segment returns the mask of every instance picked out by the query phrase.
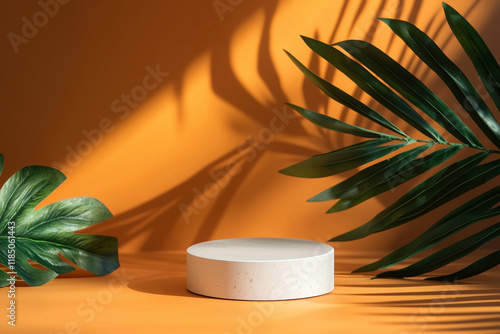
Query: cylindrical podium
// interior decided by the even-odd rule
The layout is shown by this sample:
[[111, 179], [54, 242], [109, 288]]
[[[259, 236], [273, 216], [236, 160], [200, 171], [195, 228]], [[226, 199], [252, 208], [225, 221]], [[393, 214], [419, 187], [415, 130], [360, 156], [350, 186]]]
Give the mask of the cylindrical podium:
[[309, 240], [278, 238], [239, 238], [203, 242], [192, 246], [187, 249], [187, 289], [194, 293], [207, 296], [227, 299], [248, 300], [282, 300], [312, 297], [328, 293], [334, 289], [334, 249], [326, 244]]

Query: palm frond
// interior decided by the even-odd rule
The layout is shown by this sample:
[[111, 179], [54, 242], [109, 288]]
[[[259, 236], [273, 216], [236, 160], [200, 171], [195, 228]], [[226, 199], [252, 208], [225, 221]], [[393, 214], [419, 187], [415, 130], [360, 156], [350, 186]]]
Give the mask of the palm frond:
[[[459, 67], [449, 59], [429, 36], [409, 22], [392, 19], [381, 19], [439, 77], [482, 132], [474, 133], [459, 115], [412, 73], [374, 45], [360, 40], [348, 40], [330, 45], [309, 37], [301, 37], [309, 48], [347, 76], [360, 88], [397, 117], [429, 139], [414, 138], [403, 131], [378, 112], [311, 71], [287, 51], [287, 54], [301, 71], [329, 97], [395, 134], [379, 132], [342, 122], [332, 117], [290, 104], [289, 105], [312, 123], [330, 130], [373, 139], [313, 157], [282, 170], [284, 174], [301, 177], [324, 177], [360, 168], [370, 162], [371, 166], [364, 168], [345, 180], [310, 198], [310, 202], [338, 200], [327, 212], [336, 212], [348, 209], [417, 177], [432, 173], [366, 223], [329, 241], [346, 241], [358, 239], [408, 223], [463, 195], [469, 195], [473, 190], [498, 178], [500, 174], [500, 159], [490, 159], [500, 153], [500, 126], [481, 96]], [[495, 187], [480, 194], [448, 213], [417, 238], [377, 261], [359, 268], [357, 272], [373, 271], [392, 266], [436, 245], [462, 229], [500, 214], [500, 187]], [[500, 111], [500, 67], [480, 36], [466, 20], [450, 6], [443, 4], [448, 24], [476, 69], [491, 98]], [[442, 267], [474, 251], [500, 235], [500, 223], [489, 227], [402, 269], [380, 273], [374, 277], [405, 277], [422, 275]], [[460, 271], [433, 279], [459, 279], [473, 276], [500, 264], [500, 252], [494, 252]], [[437, 129], [422, 117], [421, 111], [441, 127]], [[479, 141], [484, 136], [497, 147], [489, 148], [489, 143]], [[453, 136], [457, 141], [444, 139]]]

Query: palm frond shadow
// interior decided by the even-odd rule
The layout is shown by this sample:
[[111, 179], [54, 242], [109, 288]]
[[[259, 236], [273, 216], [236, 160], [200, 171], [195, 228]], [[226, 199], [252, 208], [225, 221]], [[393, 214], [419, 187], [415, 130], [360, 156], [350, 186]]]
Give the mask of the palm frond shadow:
[[[410, 319], [414, 325], [424, 324], [430, 329], [436, 326], [443, 325], [451, 325], [454, 331], [471, 331], [475, 328], [499, 328], [500, 321], [495, 312], [489, 312], [485, 307], [493, 308], [500, 306], [500, 289], [494, 280], [490, 280], [490, 284], [479, 283], [470, 288], [468, 283], [458, 283], [438, 286], [423, 286], [412, 285], [414, 291], [398, 292], [388, 292], [382, 289], [374, 294], [373, 285], [357, 286], [358, 290], [356, 294], [364, 298], [355, 304], [369, 307], [366, 315], [377, 318], [383, 316], [385, 322], [395, 325], [402, 324], [408, 324]], [[391, 310], [397, 307], [398, 312], [384, 311], [384, 307]], [[363, 289], [371, 290], [369, 293], [363, 293]], [[428, 298], [420, 298], [424, 295]]]
[[[221, 189], [219, 193], [199, 215], [192, 216], [194, 223], [185, 225], [179, 205], [192, 206], [196, 199], [193, 193], [193, 189], [202, 187], [213, 180], [208, 176], [212, 172], [219, 172], [222, 164], [247, 159], [240, 153], [237, 144], [234, 149], [204, 166], [197, 173], [161, 195], [116, 217], [107, 229], [111, 232], [120, 228], [120, 238], [122, 246], [134, 242], [138, 243], [140, 249], [177, 248], [181, 245], [202, 241], [209, 239], [234, 194], [238, 192], [244, 180], [260, 160], [260, 156], [245, 164], [241, 173], [232, 178], [228, 186]], [[277, 2], [269, 2], [264, 5], [265, 18], [258, 53], [258, 72], [275, 100], [263, 104], [251, 95], [237, 77], [230, 64], [230, 44], [210, 50], [212, 55], [211, 71], [213, 91], [220, 97], [235, 107], [241, 113], [261, 127], [268, 127], [272, 108], [280, 108], [289, 98], [281, 86], [278, 73], [273, 64], [270, 41], [272, 20], [277, 8]], [[316, 145], [298, 145], [289, 141], [282, 140], [278, 134], [275, 140], [266, 146], [266, 150], [298, 156], [298, 159], [316, 154], [323, 148], [335, 149], [345, 144], [345, 135], [331, 134], [319, 128], [317, 136], [311, 139]], [[306, 101], [319, 110], [326, 112], [331, 102], [328, 97], [315, 91], [307, 80], [303, 79], [302, 90]], [[338, 19], [327, 40], [333, 43], [339, 40], [338, 28], [345, 23], [344, 14], [350, 6], [357, 6], [354, 11], [362, 13], [366, 6], [366, 0], [354, 5], [345, 0], [342, 4]], [[283, 132], [286, 136], [301, 137], [310, 137], [302, 122], [292, 121]], [[171, 232], [184, 223], [187, 230], [195, 229], [198, 231], [188, 233], [193, 240], [172, 241]], [[415, 1], [410, 9], [409, 20], [418, 16], [422, 1]], [[235, 131], [251, 134], [255, 132], [255, 125], [251, 126], [249, 121]], [[319, 70], [318, 56], [312, 53], [309, 64], [313, 70]], [[360, 39], [371, 40], [378, 28], [378, 23]], [[330, 81], [334, 79], [336, 71], [331, 67], [326, 70], [325, 76]], [[370, 122], [358, 115], [355, 121], [362, 126]], [[339, 119], [346, 118], [347, 108], [339, 108]], [[378, 11], [382, 11], [388, 2], [384, 0], [380, 5]], [[354, 96], [361, 96], [361, 89], [355, 89]], [[401, 17], [403, 10], [395, 12], [397, 18]], [[407, 5], [400, 0], [399, 7]], [[376, 107], [376, 102], [370, 102], [370, 106]], [[390, 201], [390, 196], [381, 200]], [[388, 48], [393, 46], [391, 38]], [[356, 24], [351, 23], [351, 31]], [[106, 227], [99, 227], [101, 232]], [[318, 32], [314, 37], [320, 37]]]
[[[269, 126], [270, 112], [273, 107], [279, 107], [290, 99], [280, 85], [279, 76], [271, 58], [271, 46], [270, 41], [272, 20], [276, 5], [266, 10], [265, 19], [258, 52], [258, 66], [259, 74], [267, 86], [275, 101], [268, 104], [263, 104], [253, 97], [238, 80], [230, 64], [229, 53], [229, 46], [214, 51], [213, 58], [218, 60], [212, 64], [212, 86], [215, 93], [226, 101], [234, 106], [247, 117], [263, 127]], [[317, 133], [311, 140], [315, 145], [300, 146], [289, 141], [285, 142], [278, 139], [268, 144], [267, 149], [271, 151], [277, 151], [291, 155], [306, 157], [317, 153], [322, 146], [331, 149], [338, 148], [345, 140], [344, 136], [330, 133], [318, 128]], [[327, 112], [331, 100], [323, 94], [319, 94], [311, 89], [313, 85], [303, 78], [302, 91], [304, 98], [320, 110]], [[357, 6], [356, 11], [359, 13], [365, 10], [366, 2], [364, 1], [358, 4], [353, 4], [345, 0], [339, 13], [336, 25], [330, 33], [329, 40], [333, 42], [337, 39], [338, 29], [345, 21], [345, 13], [349, 6]], [[298, 137], [310, 137], [302, 122], [291, 122], [284, 131], [287, 136]], [[318, 55], [312, 54], [309, 63], [314, 69], [319, 71]], [[334, 68], [330, 67], [326, 71], [327, 80], [333, 80], [336, 72]], [[411, 10], [412, 15], [416, 15], [420, 7], [418, 0]], [[367, 31], [364, 37], [372, 38], [378, 26], [375, 26], [374, 30]], [[381, 12], [388, 2], [384, 0], [379, 6], [377, 12]], [[341, 109], [340, 114], [347, 114], [347, 109]], [[355, 121], [362, 121], [363, 119], [360, 115]], [[232, 90], [227, 90], [228, 83]], [[270, 173], [276, 173], [272, 169]], [[401, 1], [400, 6], [404, 6]], [[246, 129], [237, 129], [243, 131]]]
[[[205, 166], [194, 175], [161, 195], [137, 207], [115, 217], [105, 226], [100, 227], [101, 232], [115, 233], [116, 229], [120, 231], [120, 246], [124, 247], [133, 242], [138, 244], [134, 247], [140, 250], [171, 249], [177, 249], [179, 238], [170, 233], [175, 226], [182, 226], [187, 229], [195, 225], [199, 227], [192, 237], [191, 243], [207, 240], [216, 226], [218, 219], [223, 213], [224, 209], [223, 205], [237, 189], [239, 184], [250, 171], [250, 168], [242, 168], [242, 172], [231, 180], [229, 184], [221, 190], [223, 192], [214, 201], [202, 195], [198, 196], [203, 190], [204, 185], [211, 184], [215, 182], [210, 176], [210, 172], [219, 173], [224, 170], [220, 165], [234, 162], [238, 163], [247, 157], [239, 155], [238, 150], [234, 149]], [[193, 214], [186, 214], [186, 220], [182, 215], [182, 208], [189, 209], [184, 207], [191, 207]], [[202, 223], [198, 222], [199, 216], [204, 216]], [[197, 201], [201, 201], [199, 205], [193, 205]]]
[[[253, 166], [259, 162], [262, 156], [259, 155], [252, 159], [250, 155], [235, 148], [204, 167], [191, 177], [164, 193], [147, 202], [112, 219], [108, 224], [104, 224], [98, 227], [100, 233], [116, 234], [116, 230], [120, 230], [120, 246], [124, 247], [132, 243], [140, 250], [171, 249], [183, 248], [186, 244], [192, 244], [210, 239], [230, 200], [239, 189], [240, 185], [251, 172]], [[230, 177], [227, 173], [228, 165], [235, 165], [241, 172], [224, 181], [218, 182], [210, 175], [224, 175], [223, 178]], [[203, 195], [204, 187], [212, 184], [219, 190], [213, 199], [207, 195]], [[179, 238], [177, 234], [172, 232], [174, 227], [189, 232]], [[275, 143], [276, 150], [287, 149], [287, 143]], [[305, 149], [297, 151], [302, 154], [311, 154], [311, 150]]]
[[[240, 142], [234, 149], [204, 166], [197, 173], [171, 189], [151, 200], [119, 215], [105, 226], [96, 227], [100, 233], [117, 234], [113, 231], [119, 230], [121, 248], [133, 243], [141, 250], [183, 248], [187, 244], [208, 240], [215, 229], [228, 204], [254, 166], [260, 161], [261, 155], [251, 161], [238, 149]], [[273, 17], [277, 6], [277, 2], [267, 2], [265, 6], [265, 22], [260, 42], [258, 68], [259, 74], [263, 79], [276, 102], [264, 105], [252, 96], [239, 81], [230, 65], [230, 44], [211, 50], [214, 61], [211, 65], [212, 87], [215, 93], [234, 106], [261, 127], [268, 127], [272, 108], [281, 109], [287, 97], [280, 84], [278, 74], [271, 59], [270, 29]], [[227, 186], [220, 189], [219, 193], [199, 214], [190, 216], [194, 222], [187, 224], [178, 205], [192, 206], [197, 199], [192, 189], [199, 189], [214, 181], [209, 174], [224, 171], [226, 164], [245, 161], [241, 173], [231, 178]], [[266, 145], [266, 150], [301, 156], [309, 156], [317, 153], [316, 149], [282, 140], [277, 135], [275, 140]], [[301, 122], [292, 121], [287, 126], [285, 131], [287, 135], [302, 136], [308, 135]], [[192, 240], [180, 240], [172, 235], [172, 231], [182, 225], [187, 230], [196, 229], [196, 232], [187, 233]], [[251, 132], [254, 128], [244, 126], [235, 130]], [[334, 141], [323, 138], [322, 143], [330, 145]], [[322, 97], [322, 101], [326, 104], [328, 99]], [[347, 6], [347, 0], [343, 6]]]

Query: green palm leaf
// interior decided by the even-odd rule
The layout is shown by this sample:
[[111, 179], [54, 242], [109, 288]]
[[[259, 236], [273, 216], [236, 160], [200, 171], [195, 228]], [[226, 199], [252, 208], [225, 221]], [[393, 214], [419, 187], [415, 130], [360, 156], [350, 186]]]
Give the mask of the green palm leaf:
[[[498, 143], [499, 133], [500, 133], [498, 124], [495, 120], [488, 108], [479, 94], [472, 84], [465, 75], [440, 49], [426, 34], [410, 23], [398, 20], [384, 19], [380, 19], [384, 22], [410, 47], [421, 60], [425, 63], [443, 80], [462, 106], [490, 138]], [[475, 146], [481, 146], [479, 142], [475, 142]]]
[[344, 198], [351, 198], [357, 196], [365, 190], [369, 190], [382, 180], [382, 182], [387, 183], [383, 175], [392, 174], [414, 159], [427, 149], [433, 145], [427, 144], [399, 154], [386, 160], [384, 160], [359, 172], [353, 176], [309, 199], [310, 202], [318, 202]]
[[[446, 117], [451, 117], [457, 124], [461, 124], [462, 130], [468, 132], [465, 128], [463, 122], [445, 105], [443, 101], [412, 74], [397, 62], [375, 46], [363, 41], [356, 41], [351, 40], [334, 44], [341, 47], [357, 60], [381, 78], [395, 90], [417, 106], [422, 110], [429, 108], [439, 110], [441, 107], [446, 113]], [[455, 80], [460, 86], [456, 86], [453, 81], [449, 80], [452, 89], [457, 97], [458, 101], [484, 133], [489, 137], [496, 146], [500, 148], [500, 127], [491, 113], [488, 107], [472, 84], [462, 76]]]
[[474, 28], [460, 14], [447, 4], [443, 4], [444, 9], [448, 23], [455, 36], [460, 43], [471, 60], [488, 92], [500, 111], [500, 67], [495, 58], [483, 40]]
[[479, 153], [466, 159], [461, 160], [437, 172], [432, 176], [415, 187], [405, 194], [394, 203], [382, 211], [367, 223], [351, 231], [331, 239], [330, 241], [345, 241], [354, 240], [401, 225], [421, 216], [424, 214], [457, 197], [463, 193], [477, 186], [477, 182], [486, 182], [500, 173], [500, 166], [497, 162], [491, 166], [491, 163], [480, 166], [476, 165], [487, 156], [487, 153]]
[[[284, 169], [279, 172], [288, 175], [307, 178], [319, 178], [333, 175], [350, 170], [387, 155], [396, 150], [408, 144], [407, 142], [385, 146], [364, 145], [363, 147], [355, 146], [348, 149], [345, 148], [327, 153], [314, 156], [304, 161]], [[382, 141], [373, 140], [369, 142], [370, 144], [379, 143]]]
[[397, 137], [391, 136], [386, 134], [355, 126], [335, 119], [326, 115], [314, 112], [289, 103], [285, 103], [290, 107], [295, 110], [304, 117], [313, 123], [317, 125], [327, 129], [358, 136], [361, 137], [374, 138], [400, 139]]
[[[488, 148], [488, 143], [482, 143], [457, 112], [451, 108], [414, 75], [374, 45], [360, 41], [344, 41], [331, 45], [306, 37], [302, 37], [310, 49], [341, 71], [364, 91], [395, 115], [431, 140], [409, 137], [379, 113], [336, 87], [308, 69], [288, 52], [288, 56], [311, 81], [330, 97], [384, 127], [402, 136], [398, 137], [344, 123], [331, 117], [290, 104], [289, 105], [312, 123], [330, 130], [373, 139], [313, 157], [282, 170], [284, 174], [301, 177], [324, 177], [360, 168], [356, 174], [312, 197], [309, 201], [322, 201], [339, 200], [326, 212], [335, 212], [348, 209], [417, 177], [427, 176], [366, 223], [329, 241], [346, 241], [358, 239], [408, 223], [461, 196], [469, 196], [470, 192], [498, 178], [500, 174], [500, 159], [491, 158], [500, 153], [497, 149]], [[426, 65], [438, 75], [481, 131], [496, 147], [500, 149], [500, 126], [482, 98], [460, 69], [445, 55], [434, 41], [411, 23], [392, 19], [382, 19]], [[500, 186], [483, 192], [447, 214], [416, 239], [377, 261], [355, 270], [359, 272], [376, 270], [394, 265], [430, 248], [466, 227], [489, 218], [499, 216]], [[499, 89], [500, 67], [484, 42], [470, 24], [452, 8], [443, 4], [449, 25], [471, 60], [494, 102], [500, 107]], [[456, 260], [484, 245], [500, 235], [500, 226], [496, 224], [439, 251], [403, 269], [381, 273], [374, 277], [406, 277], [424, 274]], [[434, 279], [460, 279], [480, 273], [500, 263], [498, 251], [493, 253], [458, 272]], [[417, 110], [423, 112], [443, 128], [439, 131], [424, 120]], [[414, 148], [385, 157], [403, 147], [417, 143]], [[453, 135], [459, 142], [444, 139], [447, 135]], [[446, 146], [429, 152], [435, 145]], [[371, 166], [362, 168], [367, 162], [373, 162]], [[400, 96], [410, 102], [414, 107], [403, 100]]]
[[[319, 55], [344, 73], [350, 78], [361, 88], [376, 100], [404, 120], [434, 140], [441, 142], [445, 142], [444, 138], [419, 115], [416, 111], [385, 85], [356, 62], [353, 61], [342, 53], [331, 46], [313, 39], [302, 37], [308, 46]], [[427, 96], [419, 98], [413, 91], [419, 89], [425, 92], [422, 88], [423, 84], [419, 87], [415, 89], [411, 86], [411, 81], [398, 90], [407, 98], [457, 138], [468, 145], [475, 146], [481, 146], [480, 142], [471, 131], [452, 110], [433, 94], [427, 94]], [[398, 76], [397, 70], [392, 76]]]
[[471, 253], [490, 241], [495, 239], [500, 236], [500, 223], [498, 223], [482, 231], [464, 239], [435, 253], [405, 268], [398, 270], [384, 272], [376, 275], [375, 278], [384, 278], [389, 277], [393, 278], [400, 277], [411, 277], [421, 275], [440, 268], [446, 265]]
[[500, 201], [500, 187], [497, 187], [478, 196], [472, 200], [451, 212], [437, 222], [421, 235], [409, 243], [379, 260], [371, 264], [362, 267], [355, 270], [355, 272], [362, 272], [371, 271], [387, 267], [398, 263], [431, 247], [450, 236], [472, 224], [499, 214], [499, 208], [490, 209]]
[[427, 278], [425, 279], [430, 280], [453, 281], [463, 279], [477, 275], [490, 269], [500, 264], [500, 249], [476, 261], [470, 265], [463, 269], [451, 274], [435, 277]]
[[[419, 151], [409, 151], [408, 156], [404, 155], [401, 159], [389, 164], [388, 168], [384, 170], [383, 174], [375, 173], [371, 176], [366, 176], [362, 183], [355, 188], [357, 190], [344, 195], [334, 206], [327, 211], [328, 213], [341, 211], [352, 207], [362, 202], [379, 194], [392, 189], [397, 186], [414, 178], [444, 162], [459, 151], [459, 147], [451, 146], [437, 151], [418, 159], [412, 157]], [[358, 173], [367, 172], [374, 172], [368, 168]], [[378, 163], [386, 165], [391, 159]], [[424, 145], [422, 148], [428, 147]]]
[[408, 137], [405, 133], [389, 121], [384, 117], [374, 110], [330, 83], [316, 75], [301, 63], [294, 57], [286, 51], [285, 52], [296, 65], [305, 75], [310, 80], [328, 96], [334, 100], [357, 112], [361, 115], [390, 130], [403, 136]]
[[[411, 73], [382, 51], [376, 47], [364, 41], [352, 40], [335, 43], [343, 49], [387, 83], [392, 88], [403, 96], [435, 120], [452, 134], [457, 131], [471, 138], [476, 146], [481, 145], [470, 130], [456, 114], [435, 94], [424, 84]], [[486, 135], [490, 137], [495, 145], [500, 148], [500, 127], [491, 113], [486, 104], [474, 88], [465, 82], [465, 84], [469, 89], [463, 92], [467, 96], [468, 100], [458, 100], [462, 103], [462, 107], [467, 110], [470, 116]], [[457, 92], [457, 98], [462, 98], [461, 92]], [[475, 108], [472, 108], [470, 103], [474, 103]], [[458, 129], [453, 130], [454, 126]]]

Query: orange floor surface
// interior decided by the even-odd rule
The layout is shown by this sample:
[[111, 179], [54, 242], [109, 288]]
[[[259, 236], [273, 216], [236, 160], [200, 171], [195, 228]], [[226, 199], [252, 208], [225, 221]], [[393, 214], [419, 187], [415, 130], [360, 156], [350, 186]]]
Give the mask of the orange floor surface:
[[[273, 302], [259, 302], [226, 300], [203, 297], [186, 291], [186, 271], [185, 252], [144, 252], [139, 254], [121, 255], [121, 268], [106, 277], [80, 277], [58, 278], [41, 287], [27, 287], [19, 283], [16, 289], [16, 327], [7, 325], [8, 318], [4, 316], [0, 328], [0, 333], [45, 333], [49, 334], [114, 333], [298, 333], [390, 333], [401, 334], [424, 333], [500, 333], [500, 288], [498, 271], [458, 283], [439, 283], [419, 279], [405, 280], [386, 279], [370, 280], [370, 276], [351, 274], [347, 269], [367, 261], [366, 257], [354, 253], [337, 255], [336, 262], [335, 290], [327, 295], [307, 299]], [[7, 289], [0, 289], [2, 305], [6, 305]]]

